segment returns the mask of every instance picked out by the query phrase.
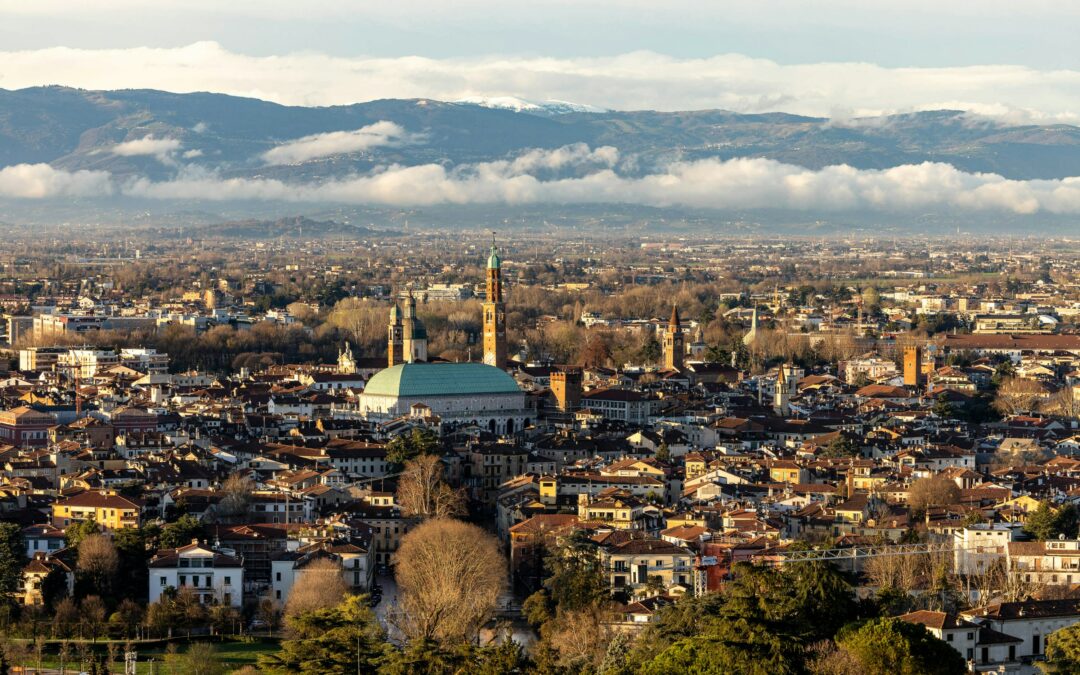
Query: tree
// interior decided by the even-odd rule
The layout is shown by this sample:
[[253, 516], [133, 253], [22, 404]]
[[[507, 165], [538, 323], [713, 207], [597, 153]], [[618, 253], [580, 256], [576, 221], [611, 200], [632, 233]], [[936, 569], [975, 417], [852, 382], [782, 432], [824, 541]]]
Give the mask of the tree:
[[953, 419], [957, 412], [946, 394], [942, 393], [937, 397], [931, 410], [934, 415], [942, 419]]
[[423, 523], [404, 536], [397, 555], [396, 578], [399, 588], [400, 610], [394, 620], [405, 635], [412, 639], [431, 639], [450, 642], [471, 640], [485, 621], [489, 619], [506, 579], [505, 562], [496, 539], [477, 526], [455, 520], [433, 519]]
[[608, 595], [608, 588], [597, 552], [596, 547], [583, 530], [575, 530], [558, 544], [545, 558], [545, 566], [549, 574], [548, 578], [543, 582], [554, 608], [560, 611], [572, 611], [594, 607]]
[[90, 595], [83, 599], [79, 609], [81, 621], [90, 637], [95, 639], [101, 635], [105, 626], [106, 612], [106, 608], [102, 599], [95, 595]]
[[961, 675], [966, 672], [966, 664], [962, 656], [947, 643], [933, 636], [920, 624], [910, 623], [897, 618], [876, 618], [863, 623], [850, 625], [841, 631], [836, 638], [838, 646], [856, 659], [865, 675]]
[[84, 537], [95, 534], [100, 534], [102, 530], [99, 524], [91, 518], [87, 520], [77, 522], [65, 528], [65, 535], [66, 543], [68, 548], [77, 548]]
[[1037, 663], [1042, 672], [1064, 675], [1080, 675], [1080, 624], [1075, 624], [1058, 630], [1048, 636], [1046, 648], [1047, 661]]
[[316, 610], [335, 606], [350, 591], [342, 576], [342, 568], [336, 561], [325, 558], [318, 558], [301, 568], [302, 572], [290, 591], [285, 608], [285, 615], [289, 617]]
[[421, 455], [407, 462], [398, 483], [396, 499], [406, 517], [435, 518], [449, 518], [464, 515], [467, 511], [463, 491], [452, 489], [443, 479], [444, 465], [440, 458], [434, 455]]
[[795, 606], [794, 619], [799, 627], [800, 633], [813, 639], [826, 639], [831, 637], [846, 623], [857, 617], [857, 608], [854, 598], [854, 591], [848, 580], [833, 566], [825, 562], [796, 563], [784, 568], [784, 576], [790, 579], [789, 586], [794, 592]]
[[660, 343], [653, 337], [649, 337], [644, 343], [638, 353], [638, 360], [645, 365], [652, 364], [658, 361], [662, 355], [662, 349]]
[[78, 559], [76, 569], [80, 594], [91, 593], [98, 595], [107, 596], [111, 594], [114, 579], [119, 567], [119, 556], [115, 547], [110, 539], [102, 534], [92, 534], [83, 538], [78, 546]]
[[959, 487], [956, 482], [943, 475], [939, 474], [933, 476], [921, 478], [914, 481], [909, 488], [908, 504], [913, 512], [922, 513], [932, 506], [944, 506], [958, 503], [962, 495]]
[[125, 527], [112, 533], [112, 540], [119, 557], [119, 565], [118, 578], [123, 579], [124, 583], [114, 590], [119, 596], [145, 603], [147, 599], [148, 581], [148, 560], [152, 553], [150, 543], [155, 535], [150, 527], [136, 528]]
[[227, 671], [219, 659], [213, 645], [205, 642], [196, 642], [191, 644], [179, 659], [180, 671], [184, 675], [222, 675]]
[[287, 619], [292, 638], [282, 641], [280, 651], [259, 656], [259, 672], [283, 675], [298, 673], [302, 675], [350, 675], [357, 672], [376, 672], [388, 648], [383, 630], [364, 596], [350, 596], [336, 606], [302, 613]]
[[421, 455], [434, 454], [439, 450], [439, 440], [437, 434], [432, 430], [420, 427], [415, 427], [407, 434], [400, 434], [389, 441], [386, 447], [386, 461], [393, 467], [399, 469], [408, 461]]
[[15, 523], [0, 523], [0, 603], [11, 604], [14, 600], [14, 594], [20, 590], [22, 583], [22, 571], [26, 561], [26, 549], [20, 528]]
[[184, 514], [174, 522], [165, 525], [162, 529], [160, 537], [160, 547], [168, 549], [176, 548], [190, 544], [192, 540], [201, 538], [205, 535], [203, 524], [192, 515]]
[[1046, 540], [1055, 539], [1063, 535], [1067, 538], [1076, 538], [1080, 521], [1080, 514], [1073, 504], [1067, 504], [1057, 509], [1048, 501], [1043, 501], [1028, 517], [1024, 527], [1024, 532], [1039, 540]]
[[838, 457], [843, 458], [856, 456], [860, 453], [860, 449], [857, 443], [843, 433], [839, 433], [835, 438], [831, 440], [823, 450], [822, 455], [826, 457]]
[[1047, 397], [1047, 391], [1044, 386], [1035, 380], [1019, 377], [1009, 377], [1002, 380], [997, 390], [997, 395], [994, 402], [994, 408], [1004, 415], [1014, 415], [1034, 410], [1038, 402]]
[[240, 474], [231, 474], [223, 484], [221, 490], [224, 495], [218, 505], [217, 514], [224, 520], [230, 521], [245, 522], [250, 508], [255, 483], [248, 477]]
[[873, 313], [880, 307], [880, 295], [877, 289], [872, 286], [868, 286], [862, 293], [862, 303], [866, 311]]

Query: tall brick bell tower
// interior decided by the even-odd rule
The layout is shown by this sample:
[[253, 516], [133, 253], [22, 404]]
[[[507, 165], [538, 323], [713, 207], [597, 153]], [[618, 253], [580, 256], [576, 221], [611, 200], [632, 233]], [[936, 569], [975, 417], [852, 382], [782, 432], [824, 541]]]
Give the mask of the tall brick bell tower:
[[498, 255], [493, 232], [490, 254], [487, 261], [486, 282], [486, 296], [483, 305], [483, 331], [484, 363], [501, 368], [505, 368], [507, 357], [506, 330], [501, 275], [501, 261]]

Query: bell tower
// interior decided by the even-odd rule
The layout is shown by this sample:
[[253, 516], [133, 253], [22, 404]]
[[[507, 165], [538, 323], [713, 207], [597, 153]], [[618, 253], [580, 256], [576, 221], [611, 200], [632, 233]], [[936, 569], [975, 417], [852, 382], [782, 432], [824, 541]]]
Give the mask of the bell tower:
[[498, 254], [493, 233], [491, 247], [486, 269], [486, 294], [483, 306], [483, 329], [484, 363], [501, 368], [505, 367], [507, 356], [506, 331], [501, 274], [501, 261]]
[[403, 326], [399, 307], [395, 301], [391, 308], [388, 329], [388, 367], [392, 367], [399, 364], [403, 363]]
[[665, 369], [671, 370], [682, 371], [684, 366], [685, 344], [685, 338], [682, 331], [680, 318], [678, 313], [677, 306], [673, 304], [671, 316], [666, 330], [664, 334], [663, 351]]

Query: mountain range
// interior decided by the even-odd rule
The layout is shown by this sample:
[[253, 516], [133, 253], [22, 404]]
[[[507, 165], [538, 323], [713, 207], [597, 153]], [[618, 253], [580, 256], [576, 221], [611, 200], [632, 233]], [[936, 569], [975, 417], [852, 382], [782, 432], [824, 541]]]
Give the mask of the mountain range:
[[[676, 159], [763, 157], [812, 169], [843, 163], [861, 169], [879, 169], [928, 161], [947, 163], [967, 172], [989, 172], [1015, 179], [1049, 179], [1080, 175], [1080, 128], [1067, 125], [1010, 125], [958, 111], [945, 110], [841, 121], [779, 113], [743, 114], [720, 110], [675, 112], [613, 111], [557, 101], [537, 103], [520, 99], [479, 99], [445, 102], [426, 99], [380, 100], [335, 107], [290, 107], [255, 99], [208, 93], [178, 94], [152, 90], [91, 91], [60, 87], [0, 90], [0, 165], [47, 163], [61, 170], [106, 170], [117, 176], [164, 177], [175, 173], [179, 165], [213, 168], [225, 176], [307, 179], [342, 176], [393, 163], [407, 166], [428, 163], [447, 165], [508, 159], [530, 148], [556, 148], [575, 143], [617, 147], [621, 156], [636, 158], [626, 171], [641, 170]], [[351, 150], [296, 157], [284, 162], [267, 162], [267, 152], [298, 139], [359, 130], [390, 122], [405, 137], [357, 142]]]

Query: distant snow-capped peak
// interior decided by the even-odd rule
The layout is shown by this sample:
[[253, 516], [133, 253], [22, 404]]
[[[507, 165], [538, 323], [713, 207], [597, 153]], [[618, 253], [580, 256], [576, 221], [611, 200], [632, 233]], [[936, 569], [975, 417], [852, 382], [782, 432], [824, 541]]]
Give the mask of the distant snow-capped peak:
[[552, 114], [552, 115], [583, 112], [588, 113], [598, 113], [609, 112], [605, 108], [589, 105], [557, 100], [532, 101], [512, 96], [497, 96], [493, 97], [468, 97], [457, 100], [453, 103], [536, 114]]

